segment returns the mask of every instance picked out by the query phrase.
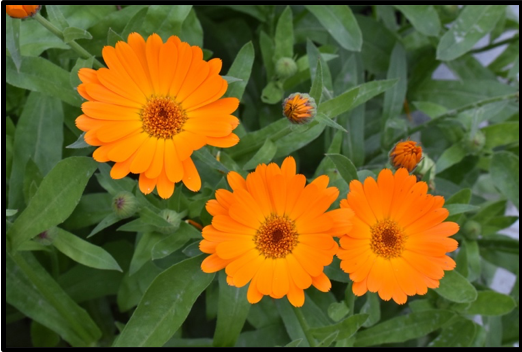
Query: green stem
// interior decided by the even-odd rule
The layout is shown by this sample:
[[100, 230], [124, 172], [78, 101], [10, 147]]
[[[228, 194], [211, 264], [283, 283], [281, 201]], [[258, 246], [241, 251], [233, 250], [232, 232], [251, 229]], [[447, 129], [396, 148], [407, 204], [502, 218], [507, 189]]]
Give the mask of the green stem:
[[354, 284], [350, 281], [347, 285], [347, 287], [345, 293], [345, 302], [347, 306], [349, 309], [348, 317], [353, 315], [354, 313], [354, 303], [356, 298], [352, 290], [352, 285]]
[[[52, 33], [63, 41], [64, 40], [63, 32], [57, 27], [38, 13], [32, 18], [37, 20], [40, 24]], [[88, 59], [94, 56], [73, 40], [67, 43], [66, 43], [84, 59]], [[95, 58], [93, 63], [95, 68], [104, 68], [105, 66]]]
[[315, 340], [311, 334], [309, 330], [310, 330], [307, 322], [306, 321], [302, 312], [302, 309], [297, 307], [293, 307], [296, 316], [298, 320], [305, 335], [310, 346], [311, 347], [317, 347], [317, 344]]
[[512, 37], [495, 43], [492, 43], [488, 45], [483, 47], [470, 50], [470, 53], [477, 53], [487, 51], [502, 45], [511, 43], [519, 40], [519, 35], [517, 34]]

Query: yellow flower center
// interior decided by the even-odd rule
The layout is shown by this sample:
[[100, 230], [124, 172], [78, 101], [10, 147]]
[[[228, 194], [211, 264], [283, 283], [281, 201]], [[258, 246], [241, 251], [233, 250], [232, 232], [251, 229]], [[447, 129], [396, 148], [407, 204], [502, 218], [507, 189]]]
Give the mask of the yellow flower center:
[[400, 256], [403, 249], [406, 238], [403, 229], [399, 227], [395, 221], [389, 219], [385, 219], [378, 222], [371, 227], [371, 235], [370, 249], [376, 254], [387, 259], [395, 258]]
[[181, 105], [172, 98], [168, 96], [166, 97], [154, 97], [150, 98], [140, 114], [143, 125], [143, 130], [152, 137], [168, 139], [181, 132], [184, 124], [188, 118], [185, 111], [182, 109]]
[[253, 239], [259, 252], [267, 258], [277, 259], [286, 257], [294, 249], [298, 242], [298, 234], [296, 231], [295, 222], [284, 216], [279, 216], [273, 213], [271, 216], [267, 217], [258, 229]]

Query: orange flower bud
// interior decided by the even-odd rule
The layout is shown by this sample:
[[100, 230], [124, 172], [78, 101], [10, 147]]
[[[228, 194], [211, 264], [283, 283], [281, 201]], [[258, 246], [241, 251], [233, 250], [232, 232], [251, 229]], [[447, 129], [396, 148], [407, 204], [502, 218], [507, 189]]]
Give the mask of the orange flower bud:
[[40, 10], [41, 6], [42, 5], [6, 5], [6, 12], [10, 17], [23, 19], [34, 15]]
[[422, 149], [419, 145], [418, 147], [416, 142], [410, 140], [406, 141], [401, 141], [395, 144], [389, 154], [390, 162], [395, 169], [405, 168], [411, 173], [416, 167], [422, 158]]
[[283, 102], [283, 112], [290, 122], [297, 124], [302, 124], [310, 122], [316, 114], [316, 104], [314, 99], [305, 93], [291, 93]]

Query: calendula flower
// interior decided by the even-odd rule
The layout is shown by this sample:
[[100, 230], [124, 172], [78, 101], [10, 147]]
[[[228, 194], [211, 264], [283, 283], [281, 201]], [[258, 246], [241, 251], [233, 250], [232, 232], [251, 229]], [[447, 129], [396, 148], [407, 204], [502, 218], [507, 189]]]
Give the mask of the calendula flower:
[[253, 304], [259, 302], [264, 295], [279, 298], [286, 296], [292, 305], [299, 307], [304, 303], [304, 290], [312, 285], [325, 292], [331, 288], [330, 280], [323, 272], [324, 266], [329, 265], [339, 247], [332, 236], [341, 236], [351, 229], [350, 219], [354, 213], [348, 209], [327, 210], [340, 194], [336, 187], [327, 187], [329, 180], [328, 176], [320, 176], [306, 186], [305, 175], [297, 174], [295, 160], [291, 157], [287, 157], [280, 168], [275, 163], [258, 165], [255, 171], [250, 173], [245, 179], [235, 172], [231, 172], [226, 176], [233, 192], [223, 189], [216, 190], [216, 200], [207, 201], [206, 209], [213, 217], [211, 225], [206, 226], [202, 232], [204, 238], [200, 243], [200, 251], [211, 254], [201, 264], [203, 272], [212, 273], [225, 268], [228, 284], [239, 288], [250, 282], [247, 294], [248, 301]]
[[341, 268], [348, 273], [353, 282], [353, 293], [359, 297], [368, 291], [377, 292], [384, 301], [392, 299], [399, 304], [404, 304], [408, 296], [426, 294], [428, 288], [437, 288], [445, 270], [453, 270], [456, 264], [446, 253], [454, 251], [458, 245], [456, 240], [448, 238], [459, 231], [459, 226], [454, 222], [443, 222], [449, 214], [448, 210], [442, 207], [444, 203], [443, 197], [427, 194], [428, 187], [425, 182], [417, 182], [415, 176], [409, 174], [405, 168], [401, 168], [394, 175], [387, 169], [380, 172], [377, 182], [371, 177], [366, 178], [363, 184], [356, 180], [352, 181], [347, 199], [343, 199], [340, 204], [341, 208], [354, 210], [355, 215], [351, 220], [353, 225], [352, 230], [340, 239], [340, 248], [337, 255], [341, 260]]
[[293, 93], [284, 100], [282, 105], [284, 114], [290, 122], [297, 124], [304, 124], [310, 122], [316, 114], [316, 104], [314, 99], [305, 93]]
[[41, 6], [42, 5], [6, 5], [6, 12], [10, 17], [23, 19], [34, 15], [40, 10]]
[[422, 148], [418, 146], [416, 142], [409, 140], [407, 141], [401, 141], [395, 144], [389, 154], [390, 162], [395, 169], [405, 168], [411, 173], [422, 159]]
[[192, 152], [206, 145], [226, 148], [236, 144], [240, 140], [232, 131], [239, 124], [239, 120], [230, 114], [237, 109], [239, 102], [236, 98], [221, 98], [227, 89], [227, 82], [219, 74], [222, 63], [219, 58], [204, 62], [201, 48], [184, 43], [176, 36], [171, 36], [164, 44], [158, 34], [152, 34], [146, 41], [137, 33], [131, 33], [128, 37], [128, 42], [119, 41], [115, 47], [105, 46], [102, 53], [108, 67], [95, 70], [83, 68], [78, 72], [82, 83], [78, 87], [78, 93], [88, 101], [82, 104], [83, 114], [76, 119], [76, 124], [79, 129], [86, 132], [84, 139], [88, 144], [99, 147], [93, 152], [93, 158], [99, 162], [115, 161], [111, 171], [111, 177], [118, 180], [130, 173], [139, 174], [139, 188], [146, 195], [156, 187], [161, 198], [169, 198], [173, 193], [175, 183], [182, 181], [191, 191], [198, 191], [201, 186], [200, 176], [190, 156]]

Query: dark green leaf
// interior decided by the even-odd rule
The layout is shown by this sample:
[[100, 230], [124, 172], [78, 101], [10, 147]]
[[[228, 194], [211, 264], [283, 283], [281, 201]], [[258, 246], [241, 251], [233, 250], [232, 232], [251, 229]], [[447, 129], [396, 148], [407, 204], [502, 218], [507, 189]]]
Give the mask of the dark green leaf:
[[323, 74], [322, 69], [321, 60], [317, 60], [316, 69], [315, 68], [315, 73], [311, 71], [312, 82], [312, 86], [311, 86], [309, 95], [315, 100], [316, 104], [320, 104], [323, 88]]
[[251, 305], [247, 299], [247, 294], [248, 286], [244, 286], [240, 288], [228, 285], [226, 281], [226, 273], [222, 270], [219, 274], [219, 296], [217, 318], [216, 329], [214, 335], [213, 346], [218, 347], [233, 347], [237, 340], [245, 322]]
[[498, 316], [507, 314], [515, 308], [517, 304], [512, 297], [493, 291], [480, 291], [477, 298], [474, 302], [458, 304], [453, 306], [454, 309], [465, 314], [472, 315], [478, 314], [485, 316]]
[[200, 231], [197, 230], [194, 226], [190, 225], [185, 222], [181, 222], [179, 227], [177, 231], [170, 235], [164, 238], [157, 242], [152, 248], [152, 259], [154, 260], [163, 258], [181, 248], [186, 243], [191, 239], [201, 239], [202, 236]]
[[310, 347], [306, 335], [293, 309], [301, 309], [299, 308], [293, 308], [287, 299], [280, 299], [275, 301], [277, 308], [282, 319], [285, 327], [288, 334], [292, 340], [302, 339], [301, 347]]
[[226, 167], [220, 162], [211, 154], [207, 148], [203, 148], [193, 152], [194, 157], [195, 157], [205, 163], [211, 168], [218, 170], [224, 173], [228, 173], [230, 170]]
[[121, 41], [125, 41], [124, 38], [117, 33], [111, 28], [109, 28], [107, 35], [107, 45], [115, 47], [118, 42]]
[[492, 179], [495, 185], [507, 199], [509, 199], [515, 205], [518, 210], [519, 206], [519, 157], [512, 153], [503, 151], [494, 154], [491, 161], [490, 170]]
[[381, 316], [380, 301], [378, 297], [377, 293], [368, 292], [366, 295], [367, 299], [360, 312], [362, 314], [366, 313], [369, 315], [367, 320], [363, 324], [364, 327], [370, 327], [374, 325], [381, 320]]
[[341, 176], [349, 185], [352, 180], [358, 180], [357, 170], [353, 164], [348, 158], [343, 155], [339, 154], [326, 154], [334, 163]]
[[164, 42], [172, 35], [180, 35], [182, 31], [182, 25], [186, 17], [189, 15], [192, 5], [151, 5], [148, 10], [140, 32], [140, 33], [146, 37], [154, 33], [156, 33], [162, 38]]
[[198, 296], [202, 293], [214, 278], [214, 274], [205, 274], [200, 267], [204, 256], [199, 256], [182, 261], [158, 275], [147, 290], [123, 331], [114, 345], [116, 347], [132, 346], [133, 347], [154, 346], [159, 347], [163, 346], [179, 328], [186, 318]]
[[69, 43], [72, 41], [79, 39], [92, 39], [92, 35], [86, 30], [80, 28], [72, 27], [68, 27], [63, 30], [64, 41], [65, 43]]
[[71, 149], [79, 149], [92, 147], [92, 146], [86, 143], [84, 139], [85, 133], [87, 132], [82, 132], [82, 134], [78, 137], [77, 141], [67, 146], [66, 147], [66, 148]]
[[5, 16], [6, 34], [6, 46], [12, 60], [18, 72], [20, 68], [22, 60], [20, 49], [20, 19], [11, 18], [10, 16]]
[[[75, 65], [71, 70], [70, 75], [70, 83], [72, 88], [74, 89], [78, 88], [76, 87], [81, 84], [81, 82], [78, 76], [78, 73], [81, 68], [92, 68], [94, 59], [94, 57], [89, 57], [91, 58], [87, 59], [78, 58]], [[79, 148], [78, 146], [74, 147], [71, 145], [66, 147], [68, 148]], [[82, 134], [82, 142], [83, 140], [83, 136], [85, 133], [84, 131]], [[84, 141], [85, 146], [89, 146], [91, 145], [87, 145]]]
[[441, 28], [441, 24], [436, 10], [434, 9], [433, 5], [393, 5], [398, 9], [405, 15], [412, 24], [416, 30], [425, 35], [430, 36], [438, 36]]
[[241, 100], [246, 86], [248, 82], [250, 77], [255, 56], [254, 47], [252, 42], [247, 42], [241, 49], [238, 53], [231, 66], [227, 73], [227, 76], [235, 77], [243, 81], [235, 83], [230, 87], [229, 87], [224, 97], [235, 97]]
[[344, 127], [339, 124], [333, 119], [330, 118], [323, 114], [318, 114], [315, 118], [315, 120], [329, 127], [331, 127], [343, 132], [347, 133], [348, 132]]
[[486, 139], [485, 148], [493, 148], [511, 143], [515, 143], [519, 142], [519, 121], [515, 122], [509, 122], [497, 124], [489, 125], [480, 130], [486, 135]]
[[250, 170], [255, 168], [259, 164], [263, 163], [268, 164], [273, 158], [277, 151], [277, 147], [268, 137], [264, 144], [252, 158], [243, 166], [243, 170]]
[[302, 339], [298, 339], [294, 340], [284, 346], [285, 347], [298, 347], [301, 343], [304, 340]]
[[102, 248], [86, 241], [62, 229], [58, 229], [57, 235], [52, 244], [61, 252], [75, 261], [81, 264], [98, 269], [122, 271], [115, 259], [106, 251]]
[[395, 317], [376, 325], [361, 332], [356, 335], [355, 346], [359, 347], [377, 345], [387, 343], [393, 343], [404, 342], [408, 340], [424, 336], [440, 328], [447, 322], [454, 317], [454, 313], [446, 310], [426, 310], [428, 311], [417, 312], [402, 316]]
[[[196, 14], [196, 12], [193, 7], [183, 22], [181, 32], [180, 39], [192, 45], [203, 47], [203, 29], [201, 24]], [[203, 49], [204, 56], [204, 60], [209, 60], [208, 53], [204, 53], [206, 49]], [[209, 53], [212, 54], [212, 52]]]
[[447, 204], [443, 207], [446, 208], [449, 212], [451, 217], [451, 215], [459, 214], [467, 212], [472, 212], [478, 210], [479, 208], [480, 207], [468, 204]]
[[460, 274], [454, 270], [450, 271], [445, 271], [444, 276], [440, 281], [440, 287], [434, 290], [441, 296], [453, 302], [461, 303], [468, 302], [473, 302], [477, 297], [477, 291], [469, 281]]
[[293, 31], [292, 12], [291, 8], [287, 6], [279, 18], [277, 24], [275, 32], [275, 48], [273, 60], [275, 62], [281, 58], [285, 57], [289, 58], [293, 58], [293, 54], [294, 36]]
[[150, 7], [146, 7], [141, 9], [129, 20], [125, 26], [125, 27], [121, 33], [121, 37], [125, 40], [127, 39], [130, 33], [134, 32], [138, 32], [142, 25], [144, 20], [145, 20], [147, 12], [149, 8]]
[[466, 156], [467, 152], [463, 146], [459, 143], [451, 145], [451, 147], [445, 150], [436, 162], [435, 168], [437, 173], [439, 173], [456, 164], [460, 162]]
[[66, 28], [70, 27], [66, 19], [60, 9], [60, 6], [56, 5], [46, 5], [45, 8], [47, 12], [49, 20], [62, 31]]
[[12, 240], [12, 246], [15, 250], [24, 242], [44, 231], [63, 222], [72, 212], [78, 203], [89, 178], [90, 178], [96, 168], [96, 162], [90, 158], [84, 157], [70, 157], [59, 162], [47, 175], [42, 182], [37, 192], [27, 207], [19, 216], [7, 233], [8, 237]]
[[519, 254], [519, 241], [508, 236], [502, 235], [491, 235], [484, 238], [477, 240], [481, 250], [496, 251], [507, 253]]
[[41, 57], [22, 57], [21, 65], [18, 71], [11, 57], [6, 57], [6, 80], [9, 84], [32, 91], [36, 91], [60, 99], [73, 106], [81, 106], [81, 101], [80, 97], [75, 90], [70, 89], [69, 76], [69, 72]]
[[110, 176], [110, 166], [105, 163], [98, 163], [99, 174], [96, 174], [96, 177], [101, 186], [106, 190], [113, 196], [122, 191], [132, 192], [134, 187], [135, 187], [137, 182], [127, 177], [118, 180], [114, 179]]
[[478, 327], [473, 321], [463, 318], [459, 318], [456, 322], [447, 327], [444, 328], [438, 337], [433, 340], [429, 345], [431, 347], [469, 347], [473, 342], [478, 329]]
[[310, 332], [316, 337], [320, 339], [326, 337], [332, 333], [337, 332], [339, 333], [338, 338], [340, 340], [344, 339], [349, 338], [354, 335], [363, 324], [368, 318], [369, 314], [357, 314], [349, 317], [345, 319], [341, 322], [334, 325], [310, 329]]
[[362, 44], [363, 40], [361, 31], [355, 18], [352, 13], [351, 9], [346, 5], [304, 5], [308, 10], [316, 16], [319, 21], [340, 45], [347, 50], [354, 51], [361, 51]]
[[50, 329], [41, 324], [34, 320], [31, 323], [31, 340], [34, 347], [55, 347], [60, 341], [60, 336], [56, 333]]
[[495, 25], [505, 11], [506, 5], [474, 5], [472, 6], [467, 6], [460, 12], [459, 16], [452, 25], [449, 31], [442, 36], [437, 48], [437, 60], [449, 61], [461, 56], [473, 48], [476, 43], [489, 32], [493, 29]]
[[327, 313], [329, 318], [337, 322], [344, 318], [348, 314], [350, 310], [346, 305], [344, 301], [340, 301], [342, 302], [334, 302], [329, 305]]

